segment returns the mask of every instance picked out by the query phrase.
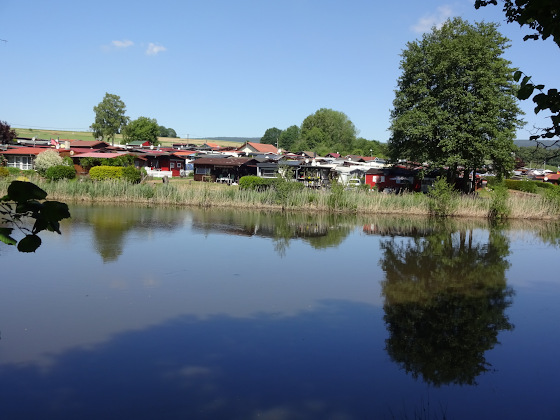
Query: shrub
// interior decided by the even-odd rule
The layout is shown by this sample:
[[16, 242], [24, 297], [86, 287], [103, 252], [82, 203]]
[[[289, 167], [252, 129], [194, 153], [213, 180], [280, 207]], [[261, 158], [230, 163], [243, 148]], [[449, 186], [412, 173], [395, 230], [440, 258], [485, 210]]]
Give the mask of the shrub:
[[272, 181], [271, 185], [273, 186], [275, 193], [275, 201], [279, 204], [286, 205], [289, 196], [294, 192], [303, 190], [305, 187], [302, 183], [289, 181], [279, 177], [269, 181]]
[[546, 202], [548, 202], [556, 213], [560, 213], [560, 186], [555, 186], [551, 184], [547, 184], [552, 186], [552, 188], [547, 189], [544, 194], [544, 198]]
[[245, 176], [240, 178], [239, 183], [239, 188], [242, 189], [248, 190], [263, 191], [270, 188], [276, 180], [274, 179], [267, 179], [256, 176]]
[[429, 189], [428, 194], [429, 199], [428, 204], [429, 213], [433, 216], [440, 217], [446, 217], [452, 215], [456, 209], [458, 204], [457, 193], [452, 186], [446, 181], [445, 177], [438, 177], [431, 188]]
[[0, 167], [0, 177], [8, 177], [10, 174], [9, 170], [5, 167]]
[[511, 211], [507, 204], [508, 194], [508, 187], [504, 184], [497, 184], [493, 186], [493, 190], [491, 200], [488, 216], [490, 220], [501, 220], [506, 218], [510, 215]]
[[140, 182], [142, 178], [142, 174], [140, 170], [135, 168], [134, 166], [125, 166], [127, 167], [122, 167], [122, 178], [127, 181], [135, 184]]
[[23, 171], [18, 168], [13, 167], [9, 167], [7, 168], [11, 176], [17, 176], [21, 174], [22, 172]]
[[76, 171], [73, 166], [59, 165], [56, 166], [52, 166], [47, 169], [45, 175], [49, 179], [55, 181], [63, 179], [72, 179], [76, 177]]
[[38, 154], [35, 160], [34, 165], [35, 168], [40, 175], [45, 176], [47, 169], [53, 166], [63, 165], [63, 159], [55, 149], [49, 149], [45, 151]]
[[89, 175], [92, 180], [96, 180], [100, 181], [102, 180], [119, 179], [123, 178], [123, 167], [105, 166], [95, 166], [89, 171]]

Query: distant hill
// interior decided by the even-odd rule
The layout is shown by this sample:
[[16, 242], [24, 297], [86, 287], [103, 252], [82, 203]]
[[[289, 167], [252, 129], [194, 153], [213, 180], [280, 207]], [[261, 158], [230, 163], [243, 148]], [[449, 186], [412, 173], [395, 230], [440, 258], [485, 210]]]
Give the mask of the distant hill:
[[[533, 147], [537, 146], [537, 142], [536, 141], [528, 140], [514, 140], [514, 144], [519, 147]], [[555, 142], [555, 140], [539, 140], [539, 143], [545, 146], [549, 146], [552, 148], [560, 148], [560, 142], [553, 146]]]

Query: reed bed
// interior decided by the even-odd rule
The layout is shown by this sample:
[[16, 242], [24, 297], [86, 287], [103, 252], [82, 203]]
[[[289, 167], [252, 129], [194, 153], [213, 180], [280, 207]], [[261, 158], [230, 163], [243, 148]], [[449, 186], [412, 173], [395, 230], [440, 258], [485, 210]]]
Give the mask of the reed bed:
[[[243, 190], [233, 186], [198, 182], [170, 183], [152, 183], [132, 184], [120, 181], [93, 182], [89, 181], [61, 181], [51, 182], [38, 179], [32, 180], [49, 194], [48, 198], [67, 202], [124, 203], [134, 203], [154, 205], [178, 205], [200, 207], [227, 207], [245, 209], [323, 212], [334, 213], [412, 215], [429, 216], [429, 196], [420, 193], [386, 194], [362, 190], [353, 190], [345, 191], [340, 188], [329, 190], [295, 189], [283, 192], [270, 189], [263, 191]], [[560, 214], [559, 205], [539, 195], [529, 194], [510, 194], [507, 200], [508, 219], [557, 219]], [[456, 195], [451, 216], [462, 218], [488, 218], [492, 198], [483, 198], [477, 195]], [[12, 179], [8, 177], [0, 180], [0, 191], [5, 192]]]

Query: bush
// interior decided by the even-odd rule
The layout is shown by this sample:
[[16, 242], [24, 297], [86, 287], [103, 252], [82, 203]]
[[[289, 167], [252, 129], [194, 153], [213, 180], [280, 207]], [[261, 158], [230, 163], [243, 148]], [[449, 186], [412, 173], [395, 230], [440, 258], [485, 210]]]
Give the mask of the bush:
[[428, 194], [429, 199], [428, 204], [429, 213], [433, 216], [440, 217], [446, 217], [452, 215], [458, 205], [457, 194], [453, 186], [448, 183], [444, 177], [438, 177], [431, 188], [429, 189]]
[[551, 184], [547, 184], [549, 185], [553, 188], [550, 188], [545, 191], [544, 198], [548, 203], [550, 203], [553, 209], [556, 213], [560, 213], [560, 186], [555, 186]]
[[263, 191], [270, 188], [274, 183], [277, 179], [267, 179], [256, 176], [245, 176], [240, 178], [239, 183], [239, 188], [241, 189], [248, 190]]
[[89, 171], [89, 175], [92, 180], [103, 181], [101, 180], [122, 179], [123, 177], [123, 167], [105, 166], [95, 166]]
[[5, 167], [0, 167], [0, 177], [8, 177], [10, 174], [9, 170]]
[[9, 167], [7, 168], [11, 176], [17, 176], [21, 174], [22, 172], [23, 171], [18, 168], [13, 167]]
[[511, 211], [507, 204], [508, 194], [508, 188], [505, 183], [501, 184], [497, 184], [493, 186], [493, 190], [491, 200], [488, 217], [492, 220], [501, 220], [506, 218], [510, 215]]
[[76, 171], [74, 167], [63, 165], [59, 165], [55, 166], [52, 166], [47, 169], [45, 175], [49, 180], [55, 181], [63, 179], [74, 179], [76, 176]]
[[125, 166], [127, 167], [122, 167], [122, 178], [127, 181], [136, 184], [140, 182], [142, 178], [142, 174], [140, 170], [135, 168], [134, 166]]
[[45, 151], [38, 154], [34, 162], [34, 166], [37, 171], [40, 175], [45, 176], [47, 169], [53, 166], [63, 165], [64, 162], [63, 159], [55, 149], [49, 149]]

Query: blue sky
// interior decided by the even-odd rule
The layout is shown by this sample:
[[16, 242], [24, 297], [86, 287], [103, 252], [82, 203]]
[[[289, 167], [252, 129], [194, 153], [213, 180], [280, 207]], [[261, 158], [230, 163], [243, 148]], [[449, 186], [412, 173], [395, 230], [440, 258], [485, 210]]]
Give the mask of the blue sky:
[[[370, 0], [219, 0], [101, 1], [91, 2], [65, 1], [0, 0], [0, 40], [0, 75], [1, 85], [0, 118], [13, 126], [65, 130], [87, 130], [94, 120], [93, 107], [101, 101], [106, 92], [119, 95], [126, 105], [128, 115], [133, 119], [143, 116], [157, 119], [159, 124], [174, 128], [181, 137], [214, 137], [218, 136], [261, 137], [269, 127], [286, 128], [300, 122], [320, 108], [329, 108], [346, 113], [364, 138], [388, 141], [389, 115], [400, 70], [400, 55], [407, 42], [420, 38], [423, 32], [453, 16], [460, 16], [471, 22], [482, 20], [501, 23], [500, 31], [513, 42], [504, 56], [539, 83], [559, 88], [560, 49], [551, 41], [523, 42], [524, 31], [516, 24], [506, 24], [500, 7], [474, 8], [472, 0], [438, 1], [397, 0], [389, 2], [374, 2]], [[518, 132], [518, 139], [528, 139], [533, 126], [548, 126], [545, 116], [534, 116], [532, 102], [524, 101], [520, 106], [526, 113], [527, 126]]]

